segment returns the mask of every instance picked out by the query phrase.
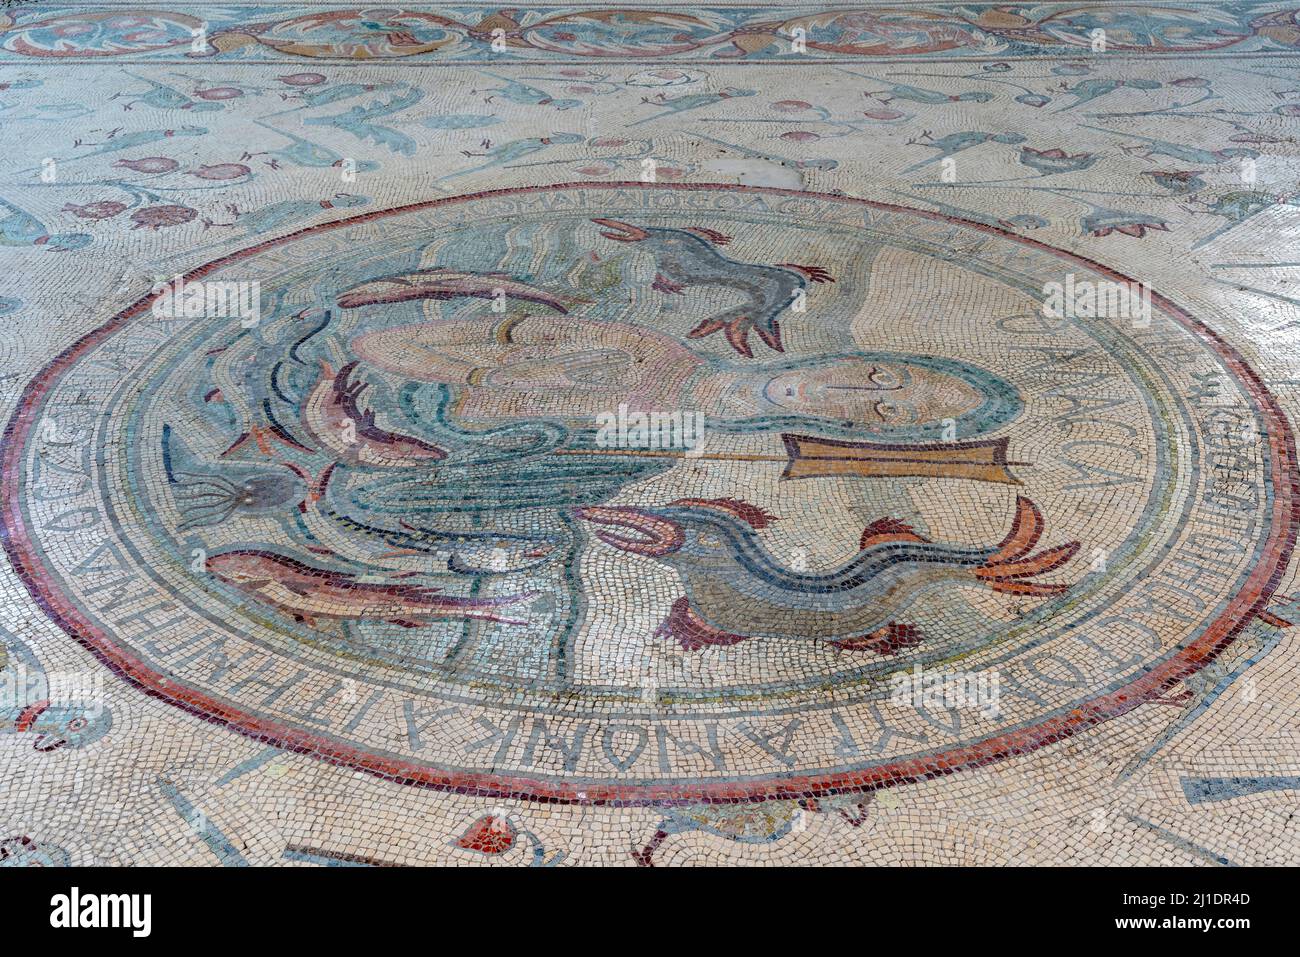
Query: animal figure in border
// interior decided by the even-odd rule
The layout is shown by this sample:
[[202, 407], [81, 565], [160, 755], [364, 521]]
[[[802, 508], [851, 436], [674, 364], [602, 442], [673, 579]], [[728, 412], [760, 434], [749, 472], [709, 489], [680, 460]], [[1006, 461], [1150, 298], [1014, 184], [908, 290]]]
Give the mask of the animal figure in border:
[[6, 691], [0, 705], [0, 732], [27, 733], [35, 735], [32, 746], [36, 751], [49, 752], [65, 747], [76, 749], [97, 741], [112, 727], [111, 710], [104, 703], [79, 700], [57, 702], [51, 701], [49, 682], [44, 667], [22, 640], [0, 626], [0, 687]]

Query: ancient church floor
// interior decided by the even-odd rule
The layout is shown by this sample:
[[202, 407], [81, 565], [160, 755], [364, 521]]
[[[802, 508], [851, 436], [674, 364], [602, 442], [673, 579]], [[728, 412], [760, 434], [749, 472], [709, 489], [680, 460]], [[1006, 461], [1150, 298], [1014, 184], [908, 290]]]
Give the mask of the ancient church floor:
[[1300, 865], [1300, 747], [1297, 416], [1300, 411], [1300, 5], [1293, 3], [524, 5], [164, 4], [17, 3], [0, 11], [0, 536], [0, 864], [228, 865]]

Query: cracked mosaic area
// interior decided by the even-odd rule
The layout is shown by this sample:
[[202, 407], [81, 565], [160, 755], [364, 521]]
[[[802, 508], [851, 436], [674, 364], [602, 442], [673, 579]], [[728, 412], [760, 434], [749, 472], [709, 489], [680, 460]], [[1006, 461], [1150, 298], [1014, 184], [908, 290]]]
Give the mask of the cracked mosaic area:
[[4, 401], [0, 711], [0, 861], [17, 864], [390, 865], [1296, 864], [1300, 744], [1295, 733], [1297, 307], [1294, 293], [1300, 13], [1285, 4], [541, 7], [237, 5], [144, 9], [16, 5], [0, 16], [0, 127], [7, 135], [0, 211], [0, 400]]

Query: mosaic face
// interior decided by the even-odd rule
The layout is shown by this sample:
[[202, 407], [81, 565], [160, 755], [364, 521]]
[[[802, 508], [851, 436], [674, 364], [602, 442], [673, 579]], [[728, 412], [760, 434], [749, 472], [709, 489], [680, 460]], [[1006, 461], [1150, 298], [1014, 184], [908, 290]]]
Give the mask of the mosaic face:
[[797, 414], [813, 414], [852, 420], [867, 429], [874, 427], [883, 432], [893, 428], [904, 428], [966, 416], [981, 408], [989, 398], [975, 382], [966, 381], [960, 375], [906, 362], [872, 361], [858, 358], [809, 369], [793, 370], [777, 374], [764, 385], [762, 396], [775, 406]]
[[[946, 216], [824, 195], [753, 188], [598, 185], [536, 188], [436, 201], [320, 226], [228, 256], [187, 276], [186, 283], [260, 283], [260, 314], [192, 322], [142, 300], [54, 359], [26, 390], [7, 447], [5, 525], [11, 556], [48, 612], [117, 674], [180, 708], [269, 742], [406, 783], [500, 795], [625, 803], [844, 794], [998, 760], [1123, 714], [1207, 664], [1267, 603], [1292, 540], [1291, 435], [1268, 393], [1242, 358], [1184, 311], [1154, 295], [1149, 318], [1054, 318], [1041, 308], [1046, 283], [1124, 278], [1042, 244]], [[901, 675], [955, 667], [999, 678], [997, 706], [965, 713], [897, 693]], [[697, 422], [696, 442], [661, 429]], [[997, 301], [998, 309], [970, 313], [971, 299]]]

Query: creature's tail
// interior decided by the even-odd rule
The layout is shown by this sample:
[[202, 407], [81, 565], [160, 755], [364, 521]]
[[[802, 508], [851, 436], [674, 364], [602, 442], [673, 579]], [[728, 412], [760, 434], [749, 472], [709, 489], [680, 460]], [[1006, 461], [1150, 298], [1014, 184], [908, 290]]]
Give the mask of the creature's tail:
[[765, 344], [774, 351], [784, 352], [778, 320], [771, 318], [761, 323], [746, 314], [732, 319], [710, 318], [701, 322], [687, 334], [690, 339], [703, 338], [723, 330], [726, 339], [735, 352], [747, 358], [752, 358], [753, 354], [748, 337], [751, 330], [756, 332]]
[[748, 640], [749, 636], [726, 632], [710, 625], [691, 609], [688, 597], [682, 596], [675, 601], [668, 616], [660, 625], [654, 634], [656, 638], [670, 638], [676, 640], [683, 650], [692, 651], [708, 646], [726, 646]]
[[1072, 559], [1080, 547], [1079, 541], [1071, 542], [1030, 555], [1043, 533], [1046, 524], [1040, 511], [1032, 501], [1019, 495], [1016, 502], [1016, 513], [1010, 532], [999, 545], [998, 550], [973, 572], [976, 577], [988, 583], [994, 591], [1008, 594], [1041, 597], [1057, 595], [1067, 590], [1071, 585], [1032, 582], [1024, 580], [1049, 572], [1062, 566]]
[[424, 592], [420, 617], [427, 615], [433, 617], [473, 618], [502, 624], [522, 625], [530, 623], [524, 618], [506, 617], [498, 613], [498, 609], [508, 608], [534, 599], [540, 592], [535, 591], [492, 597], [467, 597], [463, 598], [438, 595], [435, 589], [423, 589], [413, 586], [413, 591]]

